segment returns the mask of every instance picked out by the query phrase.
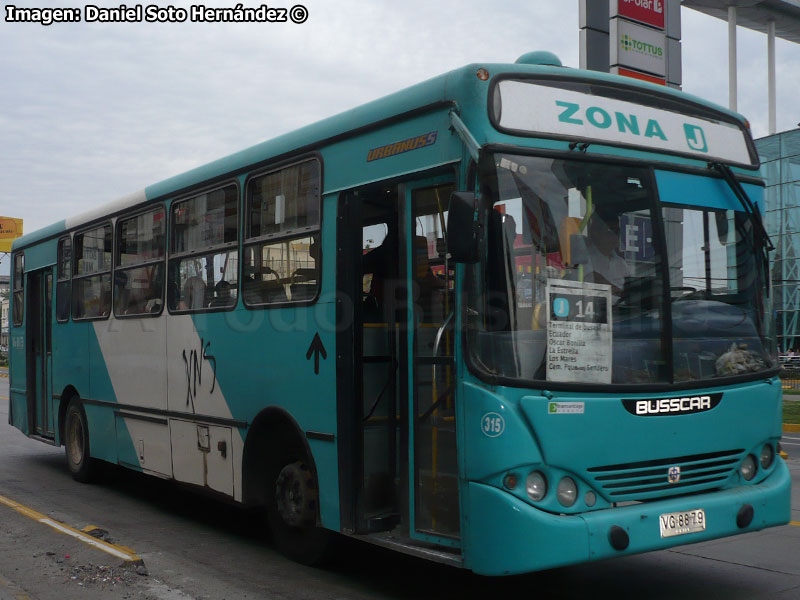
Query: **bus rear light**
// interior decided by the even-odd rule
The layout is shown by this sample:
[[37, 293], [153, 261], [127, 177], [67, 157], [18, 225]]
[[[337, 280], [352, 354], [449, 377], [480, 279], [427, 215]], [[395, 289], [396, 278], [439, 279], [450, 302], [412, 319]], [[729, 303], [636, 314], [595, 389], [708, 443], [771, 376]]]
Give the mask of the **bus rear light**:
[[547, 492], [547, 482], [545, 477], [540, 471], [533, 471], [526, 477], [526, 492], [530, 499], [537, 502], [542, 500], [545, 496]]
[[775, 453], [770, 443], [764, 445], [761, 451], [760, 456], [760, 464], [763, 469], [768, 469], [772, 464], [774, 459]]
[[504, 487], [509, 490], [512, 490], [516, 488], [518, 484], [518, 478], [516, 474], [510, 473], [504, 477], [503, 482]]
[[756, 460], [753, 455], [748, 455], [742, 462], [740, 468], [740, 472], [743, 478], [747, 481], [751, 481], [754, 477], [757, 469]]

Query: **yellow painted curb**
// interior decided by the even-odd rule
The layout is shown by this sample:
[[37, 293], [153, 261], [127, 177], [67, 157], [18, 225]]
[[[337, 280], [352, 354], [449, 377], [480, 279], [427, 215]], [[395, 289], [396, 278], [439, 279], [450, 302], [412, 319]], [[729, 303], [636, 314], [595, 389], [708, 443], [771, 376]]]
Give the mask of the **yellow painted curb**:
[[783, 432], [785, 432], [800, 433], [800, 424], [790, 424], [784, 423], [783, 426]]
[[[129, 549], [124, 547], [108, 543], [57, 521], [21, 504], [3, 496], [0, 496], [0, 503], [31, 519], [48, 526], [60, 532], [75, 538], [89, 545], [114, 556], [121, 559], [126, 562], [138, 562], [142, 559]], [[87, 530], [95, 529], [91, 525]]]

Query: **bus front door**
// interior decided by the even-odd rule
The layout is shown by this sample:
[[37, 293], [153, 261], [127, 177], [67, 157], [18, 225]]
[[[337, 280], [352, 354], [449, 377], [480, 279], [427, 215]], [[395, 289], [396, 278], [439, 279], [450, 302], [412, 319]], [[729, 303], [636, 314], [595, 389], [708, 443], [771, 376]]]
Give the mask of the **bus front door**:
[[405, 481], [401, 449], [407, 447], [406, 427], [400, 403], [401, 372], [406, 368], [401, 360], [403, 341], [399, 328], [403, 307], [397, 299], [403, 279], [399, 275], [400, 246], [398, 240], [397, 185], [367, 186], [340, 196], [338, 228], [337, 286], [340, 297], [339, 332], [337, 337], [338, 407], [340, 440], [339, 449], [342, 530], [349, 533], [372, 533], [392, 530], [402, 525], [402, 515], [408, 511], [403, 505]]
[[454, 327], [455, 317], [454, 278], [455, 265], [448, 262], [446, 248], [446, 223], [449, 198], [454, 189], [453, 176], [442, 176], [409, 184], [406, 189], [406, 201], [411, 213], [408, 236], [408, 277], [411, 283], [409, 298], [408, 323], [412, 389], [410, 397], [410, 410], [413, 465], [413, 493], [412, 500], [414, 526], [412, 536], [445, 545], [458, 545], [460, 526], [455, 411]]
[[347, 533], [374, 533], [388, 530], [423, 541], [458, 546], [459, 514], [454, 402], [452, 270], [445, 260], [444, 224], [453, 177], [448, 176], [411, 183], [390, 183], [368, 186], [344, 193], [340, 196], [337, 238], [337, 290], [340, 295], [337, 344], [340, 497], [342, 530]]
[[50, 439], [54, 437], [53, 417], [51, 409], [52, 385], [52, 360], [53, 276], [52, 267], [27, 273], [27, 283], [28, 287], [26, 312], [28, 316], [26, 328], [27, 350], [26, 363], [27, 367], [26, 380], [28, 408], [29, 435], [34, 435]]

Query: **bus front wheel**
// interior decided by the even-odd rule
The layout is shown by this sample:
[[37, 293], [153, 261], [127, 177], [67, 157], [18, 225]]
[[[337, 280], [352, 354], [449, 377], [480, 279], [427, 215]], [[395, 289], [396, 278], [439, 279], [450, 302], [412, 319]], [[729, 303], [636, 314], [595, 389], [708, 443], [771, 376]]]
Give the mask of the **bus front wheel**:
[[65, 440], [65, 451], [69, 470], [75, 480], [84, 483], [91, 481], [94, 474], [94, 463], [90, 453], [89, 432], [84, 409], [77, 399], [72, 399], [69, 404], [65, 414], [64, 430]]
[[278, 550], [291, 559], [306, 565], [321, 564], [328, 556], [332, 533], [317, 526], [317, 520], [319, 496], [316, 477], [303, 453], [290, 452], [285, 447], [273, 454], [267, 476], [268, 485], [266, 503], [266, 514], [273, 541]]

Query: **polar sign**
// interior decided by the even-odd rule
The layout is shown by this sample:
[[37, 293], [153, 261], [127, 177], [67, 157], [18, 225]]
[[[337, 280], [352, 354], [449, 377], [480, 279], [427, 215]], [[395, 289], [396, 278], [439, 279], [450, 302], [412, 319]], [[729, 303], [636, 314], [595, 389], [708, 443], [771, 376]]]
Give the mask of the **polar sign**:
[[[500, 99], [495, 119], [499, 127], [519, 132], [570, 137], [585, 140], [640, 147], [656, 151], [684, 154], [699, 158], [705, 161], [718, 160], [746, 165], [757, 165], [750, 153], [744, 129], [733, 123], [690, 116], [664, 109], [641, 105], [634, 102], [563, 89], [535, 82], [504, 80], [498, 84]], [[635, 91], [628, 95], [635, 100]]]
[[617, 12], [613, 13], [614, 4], [612, 1], [612, 17], [616, 16], [620, 16], [662, 29], [665, 27], [665, 9], [664, 11], [665, 0], [616, 0], [616, 4]]

